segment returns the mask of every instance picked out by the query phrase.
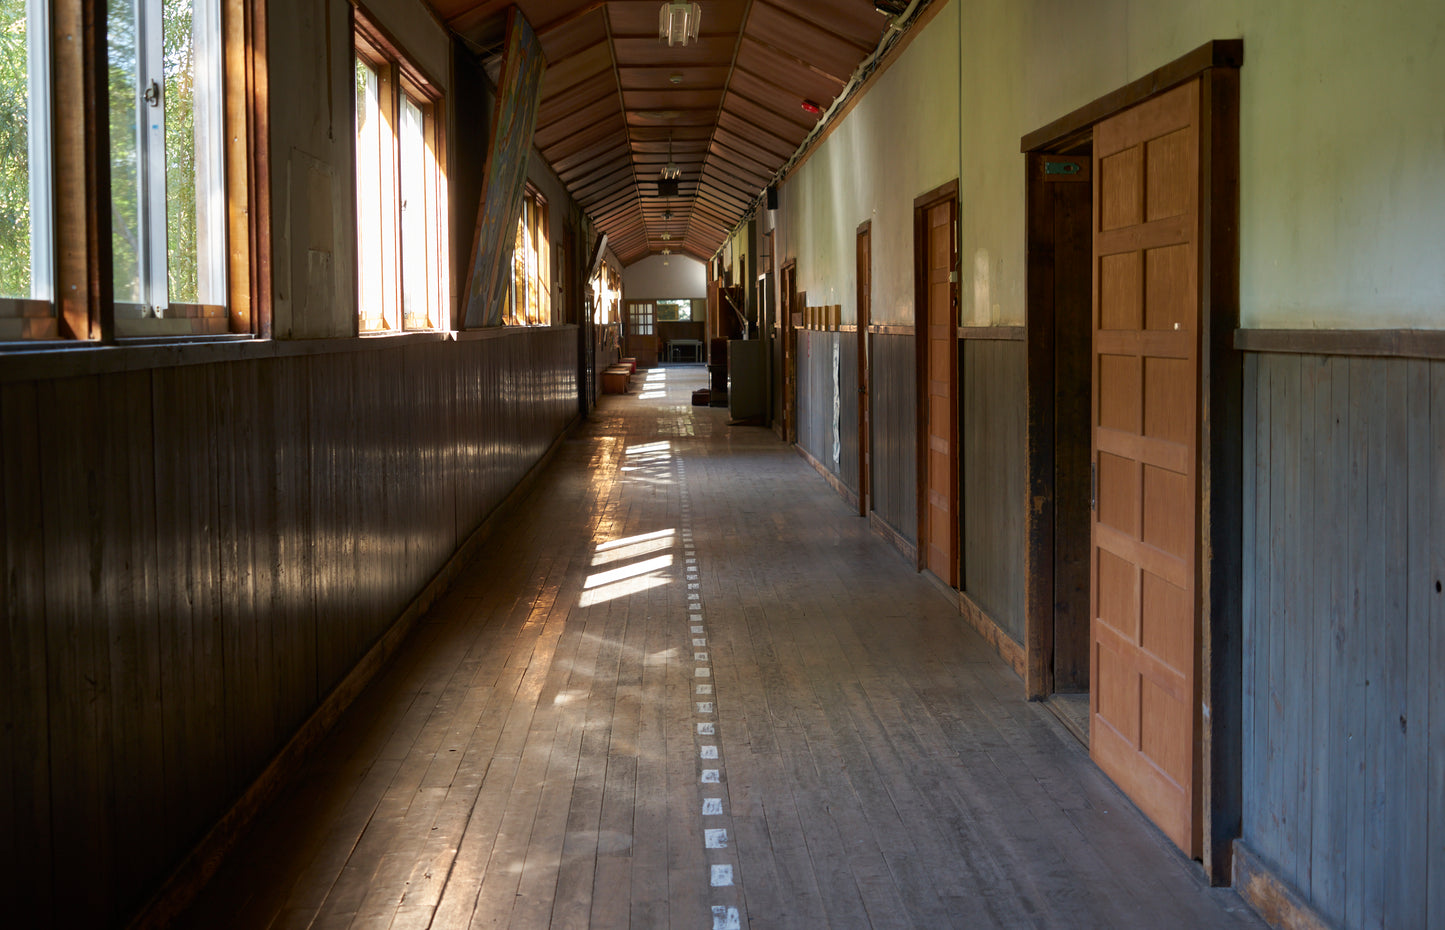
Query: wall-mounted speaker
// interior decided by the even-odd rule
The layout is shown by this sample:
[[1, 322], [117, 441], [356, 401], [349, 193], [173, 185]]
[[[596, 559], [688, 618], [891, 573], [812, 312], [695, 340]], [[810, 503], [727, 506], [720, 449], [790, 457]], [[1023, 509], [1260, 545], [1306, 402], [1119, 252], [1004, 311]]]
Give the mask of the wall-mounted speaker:
[[774, 185], [769, 185], [766, 189], [766, 206], [768, 210], [774, 210], [778, 209], [779, 200], [778, 195], [778, 188]]

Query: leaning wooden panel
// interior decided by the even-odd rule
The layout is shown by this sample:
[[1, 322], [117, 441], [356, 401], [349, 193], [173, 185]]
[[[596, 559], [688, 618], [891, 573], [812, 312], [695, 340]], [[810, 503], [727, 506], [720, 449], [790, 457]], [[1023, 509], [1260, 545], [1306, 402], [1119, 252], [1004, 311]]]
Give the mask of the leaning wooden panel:
[[[1094, 460], [1101, 497], [1108, 488], [1129, 499], [1097, 503], [1093, 521], [1091, 554], [1093, 637], [1091, 681], [1091, 754], [1103, 769], [1192, 857], [1200, 854], [1199, 807], [1195, 784], [1198, 746], [1194, 649], [1197, 633], [1195, 577], [1197, 460], [1196, 456], [1198, 301], [1187, 270], [1198, 265], [1198, 154], [1199, 90], [1197, 80], [1097, 124], [1094, 135], [1095, 202], [1094, 209]], [[1191, 609], [1141, 617], [1145, 572], [1181, 589]], [[1181, 359], [1189, 365], [1187, 380], [1161, 368], [1160, 358]], [[1189, 554], [1182, 558], [1159, 549], [1156, 543], [1188, 540]], [[1109, 474], [1134, 476], [1126, 485], [1104, 484], [1106, 462], [1117, 462]], [[1101, 462], [1099, 429], [1110, 430], [1112, 455]], [[1107, 627], [1100, 618], [1106, 595], [1118, 616]], [[1149, 648], [1155, 646], [1177, 663], [1181, 644], [1190, 644], [1181, 668]], [[1159, 249], [1171, 249], [1168, 261], [1149, 259]], [[1106, 707], [1108, 694], [1133, 696]], [[1151, 469], [1169, 476], [1145, 482]], [[1151, 607], [1178, 600], [1154, 598]], [[1156, 288], [1146, 287], [1153, 267]], [[1145, 335], [1158, 326], [1161, 336]]]

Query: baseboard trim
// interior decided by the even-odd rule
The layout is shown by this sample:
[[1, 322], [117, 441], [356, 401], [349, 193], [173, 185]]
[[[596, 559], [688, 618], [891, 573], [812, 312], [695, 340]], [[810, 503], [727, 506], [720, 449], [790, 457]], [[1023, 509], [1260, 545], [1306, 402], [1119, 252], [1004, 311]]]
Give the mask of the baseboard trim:
[[1000, 625], [979, 606], [965, 592], [958, 592], [960, 611], [968, 622], [998, 653], [1022, 680], [1025, 676], [1025, 654], [1022, 646], [1004, 631]]
[[566, 441], [583, 421], [575, 416], [505, 498], [469, 536], [390, 627], [314, 711], [229, 810], [209, 830], [126, 927], [130, 930], [152, 930], [169, 926], [188, 908], [253, 823], [295, 778], [323, 739], [376, 675], [383, 669], [437, 598], [443, 594], [484, 543], [515, 510]]
[[1322, 917], [1292, 888], [1277, 876], [1271, 868], [1240, 839], [1232, 843], [1233, 857], [1232, 884], [1239, 895], [1269, 926], [1278, 930], [1336, 930], [1336, 925]]
[[871, 530], [888, 542], [901, 553], [909, 565], [917, 567], [917, 547], [904, 537], [875, 511], [870, 511], [868, 517]]
[[963, 618], [998, 654], [1015, 672], [1022, 680], [1024, 676], [1024, 651], [1022, 646], [1008, 635], [997, 622], [966, 593], [950, 586], [931, 571], [924, 569], [920, 573], [948, 600], [955, 605]]
[[857, 513], [859, 502], [857, 493], [845, 485], [842, 480], [808, 452], [802, 446], [795, 444], [794, 448], [827, 482], [849, 505]]

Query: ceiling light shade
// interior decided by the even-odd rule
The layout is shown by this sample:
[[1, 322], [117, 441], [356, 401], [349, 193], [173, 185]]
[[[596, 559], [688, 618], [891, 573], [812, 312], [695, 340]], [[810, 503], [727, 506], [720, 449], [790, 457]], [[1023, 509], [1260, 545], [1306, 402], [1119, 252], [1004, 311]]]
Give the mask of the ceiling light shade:
[[661, 170], [661, 178], [664, 180], [677, 180], [680, 176], [680, 169], [672, 159], [672, 137], [669, 133], [668, 150], [668, 162]]
[[666, 0], [662, 3], [660, 11], [659, 42], [665, 41], [669, 47], [676, 45], [686, 46], [690, 41], [694, 43], [698, 39], [701, 11], [700, 3], [684, 0]]

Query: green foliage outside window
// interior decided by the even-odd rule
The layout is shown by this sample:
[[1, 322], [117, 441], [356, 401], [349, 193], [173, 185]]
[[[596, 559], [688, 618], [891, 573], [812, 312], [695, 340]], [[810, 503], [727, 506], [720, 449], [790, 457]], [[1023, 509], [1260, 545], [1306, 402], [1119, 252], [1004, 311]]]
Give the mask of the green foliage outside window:
[[30, 181], [28, 139], [29, 111], [27, 25], [26, 0], [0, 0], [0, 102], [0, 200], [0, 296], [29, 297], [31, 293], [31, 248]]
[[[192, 31], [192, 0], [162, 0], [162, 31], [166, 221], [168, 298], [170, 302], [200, 303], [198, 278], [199, 230], [196, 175], [195, 102], [195, 47]], [[141, 302], [142, 198], [139, 135], [143, 120], [160, 111], [143, 102], [137, 40], [137, 17], [134, 0], [109, 0], [108, 22], [110, 119], [112, 170], [112, 237], [116, 299], [123, 302]]]

